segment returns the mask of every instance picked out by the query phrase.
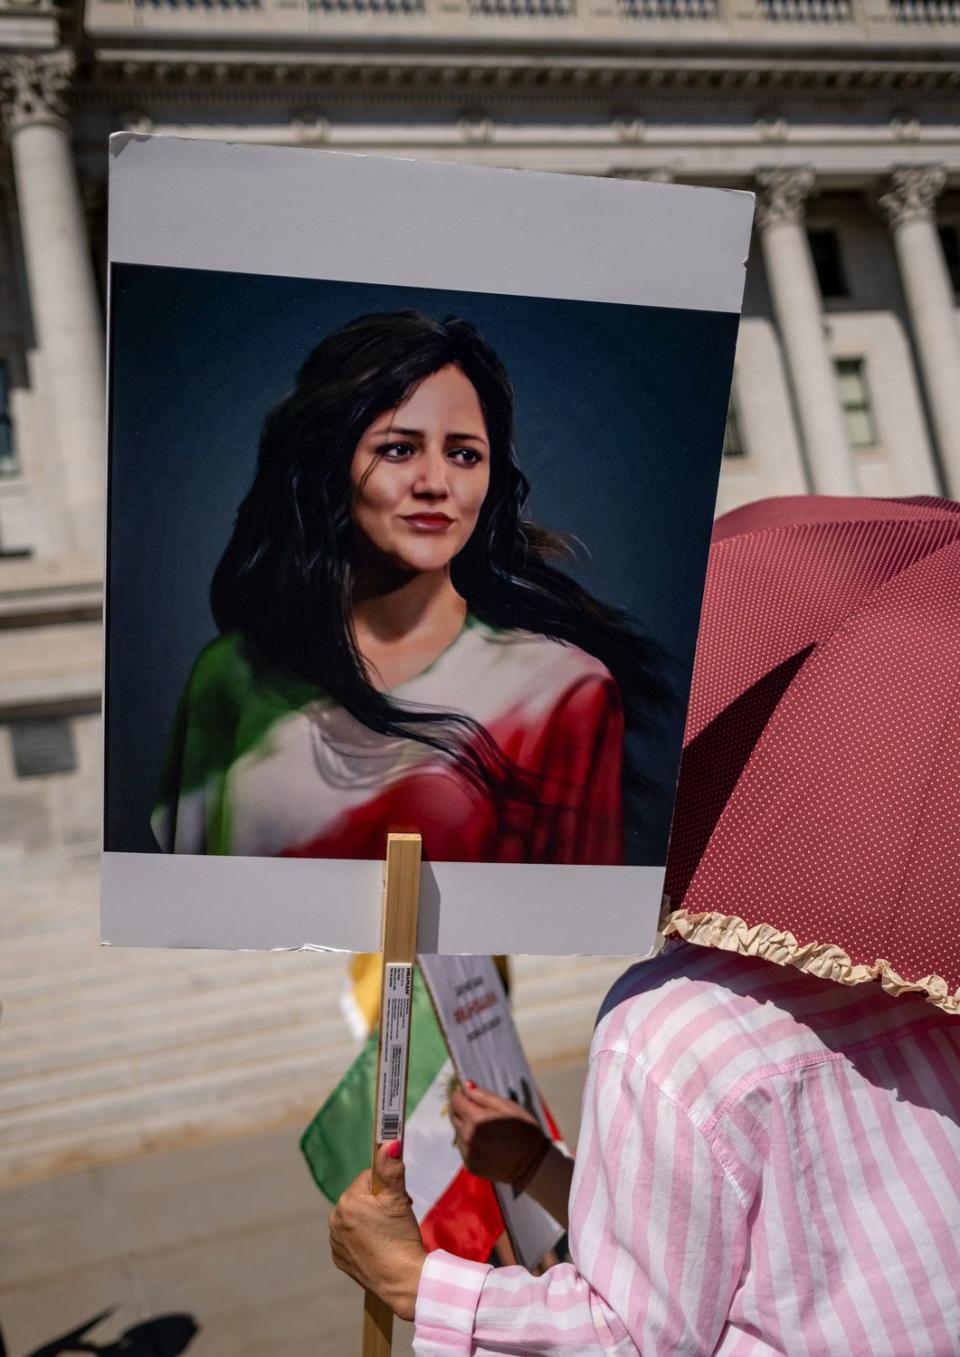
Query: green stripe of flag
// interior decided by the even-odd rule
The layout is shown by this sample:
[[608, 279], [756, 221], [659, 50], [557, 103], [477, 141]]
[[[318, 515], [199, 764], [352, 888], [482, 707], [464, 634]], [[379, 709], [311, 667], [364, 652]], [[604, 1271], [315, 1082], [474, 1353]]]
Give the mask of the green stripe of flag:
[[[359, 1055], [304, 1132], [300, 1145], [318, 1188], [334, 1203], [362, 1170], [371, 1167], [378, 1033], [373, 1032]], [[411, 1008], [411, 1037], [406, 1110], [409, 1117], [431, 1085], [447, 1058], [447, 1052], [425, 984], [415, 968]]]
[[209, 786], [212, 780], [222, 776], [234, 762], [263, 741], [275, 723], [313, 702], [328, 701], [319, 689], [274, 670], [253, 666], [239, 633], [227, 633], [210, 642], [198, 656], [176, 712], [158, 801], [171, 806], [184, 792]]

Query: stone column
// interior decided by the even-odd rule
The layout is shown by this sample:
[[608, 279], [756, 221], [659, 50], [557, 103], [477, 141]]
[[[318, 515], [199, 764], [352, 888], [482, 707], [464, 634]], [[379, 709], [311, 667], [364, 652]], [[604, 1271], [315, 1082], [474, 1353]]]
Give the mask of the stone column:
[[842, 412], [834, 367], [826, 343], [821, 299], [803, 222], [805, 201], [815, 181], [812, 170], [805, 168], [772, 170], [759, 174], [757, 222], [776, 323], [782, 340], [813, 492], [825, 494], [856, 495], [859, 490]]
[[960, 497], [960, 340], [954, 312], [954, 297], [934, 217], [934, 202], [944, 187], [946, 176], [943, 168], [935, 166], [896, 169], [876, 200], [890, 225], [929, 408], [947, 490], [954, 497]]
[[104, 348], [102, 326], [82, 204], [75, 175], [64, 98], [73, 73], [75, 57], [69, 51], [0, 57], [0, 94], [3, 116], [11, 149], [34, 332], [42, 363], [41, 370], [53, 418], [57, 458], [67, 505], [72, 550], [99, 559], [103, 550], [105, 460], [104, 415]]

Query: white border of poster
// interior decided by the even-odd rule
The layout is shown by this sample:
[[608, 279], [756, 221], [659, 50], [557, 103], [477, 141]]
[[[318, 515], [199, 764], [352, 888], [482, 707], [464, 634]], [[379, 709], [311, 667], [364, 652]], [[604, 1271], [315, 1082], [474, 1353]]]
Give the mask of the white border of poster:
[[[352, 281], [734, 313], [740, 310], [753, 207], [750, 193], [386, 159], [318, 151], [238, 145], [121, 133], [110, 138], [109, 262]], [[382, 863], [364, 860], [324, 860], [106, 852], [103, 861], [102, 935], [105, 943], [241, 949], [318, 948], [376, 952], [379, 947]], [[424, 865], [418, 952], [643, 955], [653, 946], [662, 895], [663, 866], [572, 866], [442, 862]], [[402, 196], [404, 212], [383, 212], [384, 194]]]

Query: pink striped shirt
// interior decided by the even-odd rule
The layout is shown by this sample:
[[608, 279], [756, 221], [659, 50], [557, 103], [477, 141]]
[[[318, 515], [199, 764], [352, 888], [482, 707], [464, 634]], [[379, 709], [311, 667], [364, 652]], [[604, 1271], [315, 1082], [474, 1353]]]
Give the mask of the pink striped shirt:
[[419, 1357], [614, 1355], [848, 1357], [953, 1357], [960, 1352], [960, 1021], [915, 998], [891, 998], [872, 986], [849, 989], [764, 962], [675, 942], [657, 959], [627, 971], [606, 999], [592, 1048], [570, 1209], [571, 1264], [556, 1266], [537, 1279], [520, 1268], [491, 1269], [437, 1251], [425, 1263], [417, 1302], [415, 1350]]

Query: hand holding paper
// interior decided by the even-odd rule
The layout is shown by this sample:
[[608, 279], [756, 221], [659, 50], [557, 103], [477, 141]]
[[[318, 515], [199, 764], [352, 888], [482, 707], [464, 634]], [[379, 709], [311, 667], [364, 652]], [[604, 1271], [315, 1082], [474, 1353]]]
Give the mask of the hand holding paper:
[[511, 1185], [517, 1194], [524, 1190], [544, 1157], [551, 1143], [534, 1116], [515, 1102], [469, 1083], [455, 1090], [450, 1099], [450, 1116], [456, 1132], [456, 1142], [468, 1170], [480, 1177]]
[[528, 1111], [512, 1100], [503, 1098], [474, 1084], [469, 1084], [455, 1091], [450, 1100], [450, 1116], [457, 1133], [456, 1143], [467, 1167], [475, 1175], [512, 1186], [515, 1194], [525, 1192], [566, 1229], [569, 1195], [574, 1162], [558, 1148], [542, 1130], [539, 1123]]
[[379, 1193], [373, 1193], [371, 1171], [363, 1171], [341, 1196], [329, 1219], [331, 1251], [334, 1263], [366, 1289], [375, 1292], [401, 1319], [412, 1320], [423, 1263], [427, 1255], [405, 1186], [403, 1162], [389, 1153], [399, 1142], [377, 1147], [375, 1169], [382, 1185]]

